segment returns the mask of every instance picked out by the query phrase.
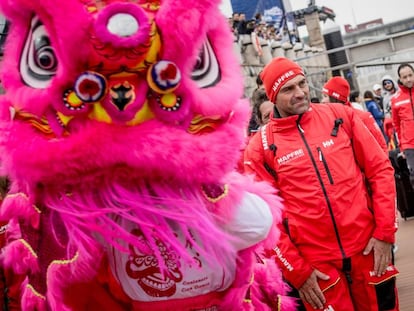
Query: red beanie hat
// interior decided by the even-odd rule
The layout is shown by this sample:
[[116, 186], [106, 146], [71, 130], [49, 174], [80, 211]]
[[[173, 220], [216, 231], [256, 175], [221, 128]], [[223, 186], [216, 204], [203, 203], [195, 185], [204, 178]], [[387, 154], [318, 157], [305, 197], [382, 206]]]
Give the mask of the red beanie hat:
[[276, 57], [267, 65], [265, 67], [260, 75], [268, 97], [270, 101], [274, 103], [277, 95], [281, 87], [288, 81], [298, 75], [304, 75], [303, 69], [296, 63], [287, 58], [281, 57]]
[[326, 94], [331, 97], [335, 98], [340, 101], [346, 103], [350, 94], [350, 88], [349, 84], [346, 79], [342, 78], [344, 77], [334, 76], [336, 77], [333, 77], [323, 86], [322, 93]]

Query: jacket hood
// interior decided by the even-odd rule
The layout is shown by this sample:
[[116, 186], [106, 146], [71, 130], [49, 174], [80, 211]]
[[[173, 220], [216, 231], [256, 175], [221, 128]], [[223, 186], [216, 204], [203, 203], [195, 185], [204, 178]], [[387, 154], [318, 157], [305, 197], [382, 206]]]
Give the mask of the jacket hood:
[[394, 88], [398, 89], [398, 82], [390, 75], [384, 75], [381, 79], [381, 85], [384, 90], [383, 83], [385, 80], [389, 80], [393, 82]]

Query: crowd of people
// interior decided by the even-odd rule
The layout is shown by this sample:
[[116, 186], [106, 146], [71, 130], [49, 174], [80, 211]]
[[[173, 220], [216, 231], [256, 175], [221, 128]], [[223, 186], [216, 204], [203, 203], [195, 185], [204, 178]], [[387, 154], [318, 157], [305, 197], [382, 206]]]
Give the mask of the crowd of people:
[[[322, 97], [311, 97], [309, 101], [313, 103], [340, 102], [344, 103], [348, 102], [350, 106], [359, 110], [369, 112], [376, 122], [385, 140], [388, 149], [392, 149], [397, 148], [396, 129], [393, 125], [391, 110], [391, 98], [399, 91], [401, 82], [397, 82], [389, 75], [384, 75], [379, 84], [374, 84], [371, 90], [366, 90], [362, 93], [358, 90], [350, 91], [350, 85], [345, 78], [336, 76], [328, 80], [321, 91]], [[257, 96], [254, 93], [262, 87], [260, 80], [260, 74], [256, 80], [257, 86], [253, 93], [250, 101], [252, 106], [253, 113], [251, 121], [249, 125], [248, 133], [255, 132], [260, 124], [256, 121], [255, 112], [257, 109], [254, 98]], [[327, 92], [326, 88], [331, 91]]]
[[268, 23], [264, 21], [260, 13], [256, 14], [254, 19], [246, 20], [246, 15], [243, 13], [235, 12], [229, 19], [229, 23], [233, 33], [238, 37], [241, 35], [250, 34], [253, 32], [259, 37], [269, 41], [270, 44], [273, 41], [279, 41], [283, 39], [282, 35], [277, 28], [273, 23]]
[[314, 53], [319, 51], [306, 46], [301, 43], [296, 29], [289, 29], [284, 21], [268, 21], [259, 13], [252, 19], [247, 20], [245, 13], [235, 13], [227, 19], [234, 38], [234, 48], [235, 52], [238, 57], [243, 69], [244, 79], [244, 96], [250, 98], [254, 89], [254, 79], [258, 74], [274, 57], [283, 56], [290, 58], [295, 54], [296, 56]]

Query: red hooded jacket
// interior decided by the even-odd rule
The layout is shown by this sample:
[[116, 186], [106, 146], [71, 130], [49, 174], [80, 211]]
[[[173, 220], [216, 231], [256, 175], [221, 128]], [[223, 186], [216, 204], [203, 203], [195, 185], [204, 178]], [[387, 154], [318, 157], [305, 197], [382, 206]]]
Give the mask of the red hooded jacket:
[[[396, 227], [395, 191], [393, 169], [387, 157], [354, 110], [339, 104], [332, 104], [338, 108], [334, 109], [329, 105], [312, 105], [305, 114], [281, 118], [274, 118], [262, 129], [262, 133], [252, 137], [245, 151], [245, 169], [247, 173], [254, 173], [258, 179], [272, 182], [279, 190], [285, 204], [284, 219], [280, 228], [282, 232], [280, 240], [275, 250], [285, 278], [296, 288], [300, 288], [313, 271], [312, 264], [345, 259], [363, 251], [371, 236], [390, 243], [394, 243]], [[265, 158], [270, 159], [264, 153], [275, 155], [270, 157], [273, 162], [266, 164], [274, 169], [275, 177], [265, 168]], [[366, 189], [365, 178], [372, 189], [372, 208], [369, 208], [369, 197]], [[338, 123], [338, 118], [334, 110], [341, 111], [343, 124]], [[273, 133], [273, 137], [267, 137], [266, 133]], [[265, 129], [270, 126], [270, 131]]]
[[402, 151], [406, 149], [414, 149], [414, 88], [409, 89], [401, 84], [400, 88], [397, 92], [391, 99], [391, 107], [393, 123], [398, 137], [400, 150]]
[[388, 147], [383, 134], [375, 119], [371, 113], [370, 112], [356, 109], [352, 108], [352, 107], [350, 103], [349, 102], [345, 104], [347, 105], [353, 109], [355, 113], [362, 121], [374, 137], [380, 146], [384, 151], [387, 156], [388, 154]]

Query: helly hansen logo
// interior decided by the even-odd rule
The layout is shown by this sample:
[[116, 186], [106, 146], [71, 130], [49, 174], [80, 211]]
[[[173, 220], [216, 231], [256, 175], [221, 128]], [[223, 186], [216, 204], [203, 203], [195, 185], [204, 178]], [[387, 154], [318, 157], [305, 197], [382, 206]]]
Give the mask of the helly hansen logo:
[[332, 91], [332, 93], [330, 93], [330, 91], [328, 89], [324, 88], [323, 87], [322, 92], [325, 93], [330, 94], [328, 95], [337, 99], [341, 98], [340, 97], [340, 94], [336, 92]]
[[335, 309], [331, 306], [333, 305], [329, 305], [328, 307], [323, 310], [324, 311], [335, 311]]
[[280, 165], [288, 162], [294, 159], [296, 159], [303, 156], [304, 154], [304, 153], [303, 149], [300, 149], [296, 150], [280, 157], [278, 158], [277, 159], [278, 164]]
[[334, 92], [332, 92], [331, 96], [337, 99], [339, 99], [340, 95], [338, 93]]
[[330, 140], [322, 142], [323, 147], [326, 148], [331, 146], [334, 145], [334, 142], [331, 138]]

